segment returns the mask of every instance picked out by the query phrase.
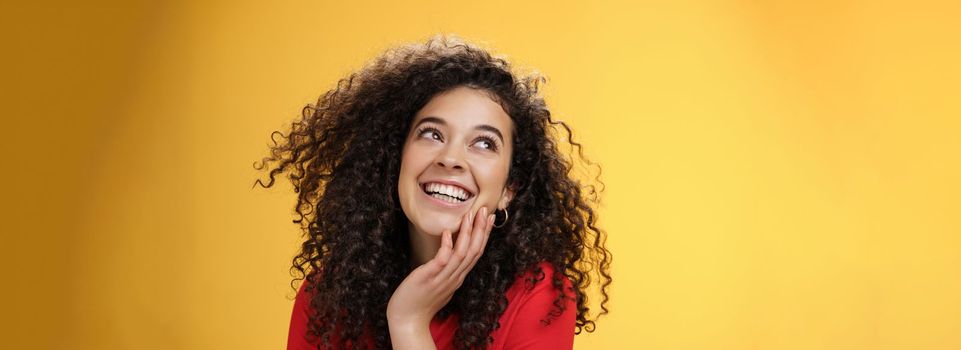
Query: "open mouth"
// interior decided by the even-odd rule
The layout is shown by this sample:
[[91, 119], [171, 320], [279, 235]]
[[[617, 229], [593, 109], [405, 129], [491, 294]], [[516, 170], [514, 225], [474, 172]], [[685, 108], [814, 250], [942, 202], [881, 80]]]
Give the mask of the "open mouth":
[[438, 183], [434, 182], [429, 182], [421, 185], [422, 190], [429, 196], [448, 203], [455, 204], [462, 203], [472, 198], [474, 194], [467, 190], [458, 186]]

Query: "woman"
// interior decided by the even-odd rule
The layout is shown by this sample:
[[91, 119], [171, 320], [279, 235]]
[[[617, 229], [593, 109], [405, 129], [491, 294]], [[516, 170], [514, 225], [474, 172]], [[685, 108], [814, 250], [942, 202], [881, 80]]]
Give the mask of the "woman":
[[254, 167], [269, 170], [269, 181], [259, 185], [270, 188], [278, 175], [287, 174], [299, 196], [295, 209], [306, 238], [291, 270], [304, 280], [296, 297], [287, 348], [501, 349], [506, 348], [571, 349], [575, 332], [594, 330], [586, 296], [593, 275], [599, 280], [602, 298], [598, 315], [607, 313], [610, 254], [595, 223], [596, 191], [569, 176], [573, 164], [559, 153], [553, 134], [563, 129], [574, 147], [567, 124], [553, 119], [537, 89], [542, 77], [514, 75], [508, 63], [475, 46], [456, 39], [439, 37], [422, 44], [392, 49], [366, 67], [344, 79], [305, 110], [286, 135], [277, 131], [270, 155]]

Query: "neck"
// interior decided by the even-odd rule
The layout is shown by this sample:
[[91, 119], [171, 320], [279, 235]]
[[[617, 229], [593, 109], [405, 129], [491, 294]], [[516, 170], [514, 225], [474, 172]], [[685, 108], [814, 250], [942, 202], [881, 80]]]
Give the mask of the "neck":
[[441, 244], [441, 237], [439, 236], [430, 235], [420, 231], [411, 224], [409, 228], [410, 260], [411, 265], [415, 268], [431, 260], [436, 254]]

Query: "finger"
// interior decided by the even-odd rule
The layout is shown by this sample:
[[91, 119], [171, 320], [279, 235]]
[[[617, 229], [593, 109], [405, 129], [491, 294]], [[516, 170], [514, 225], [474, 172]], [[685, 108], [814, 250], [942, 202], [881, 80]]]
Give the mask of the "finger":
[[472, 213], [468, 212], [467, 215], [468, 224], [467, 225], [468, 228], [473, 227], [474, 221], [476, 217], [476, 214], [477, 212]]
[[482, 252], [481, 247], [484, 237], [486, 234], [485, 230], [488, 225], [487, 207], [480, 210], [477, 214], [479, 218], [474, 224], [472, 228], [472, 235], [469, 249], [466, 258], [462, 261], [455, 274], [457, 277], [462, 279], [473, 265]]
[[480, 249], [478, 238], [483, 239], [483, 230], [486, 225], [483, 218], [487, 217], [487, 207], [481, 207], [474, 216], [470, 230], [471, 234], [470, 241], [467, 242], [468, 246], [464, 258], [451, 277], [453, 278], [462, 279], [465, 273], [464, 271], [469, 270], [477, 256], [479, 247]]
[[492, 232], [493, 224], [495, 217], [495, 215], [491, 214], [488, 219], [483, 242], [481, 249], [482, 252], [485, 251], [487, 245], [491, 234]]
[[433, 262], [436, 269], [435, 273], [439, 272], [442, 268], [446, 266], [450, 260], [453, 243], [452, 245], [451, 231], [445, 230], [442, 234], [441, 245], [438, 250], [434, 257], [431, 261]]
[[481, 218], [473, 228], [474, 232], [472, 237], [470, 253], [471, 251], [471, 264], [483, 253], [482, 245], [486, 237], [490, 231], [486, 228], [489, 227], [489, 215], [487, 215], [487, 209], [484, 207], [483, 212], [479, 212], [478, 215]]
[[487, 224], [485, 230], [484, 238], [481, 245], [480, 249], [481, 253], [477, 258], [474, 263], [476, 264], [477, 260], [482, 256], [484, 251], [486, 251], [486, 247], [490, 237], [493, 227], [493, 223], [496, 215], [492, 214], [488, 216]]
[[494, 221], [495, 221], [496, 217], [496, 215], [495, 214], [491, 214], [489, 217], [488, 224], [486, 231], [490, 232], [492, 230]]
[[488, 217], [483, 234], [483, 239], [480, 247], [479, 252], [475, 258], [467, 269], [464, 278], [470, 272], [482, 256], [486, 249], [486, 246], [489, 240], [493, 226], [493, 223], [495, 219], [495, 215], [491, 213]]
[[490, 235], [492, 234], [493, 224], [495, 220], [496, 216], [492, 213], [489, 217], [488, 224], [486, 228], [487, 235], [485, 235], [484, 244], [483, 242], [482, 250], [485, 250], [487, 245], [489, 241]]
[[449, 263], [451, 252], [451, 234], [449, 230], [445, 230], [442, 234], [441, 245], [431, 260], [424, 264], [414, 269], [410, 274], [412, 276], [416, 275], [418, 280], [427, 281], [433, 281], [436, 275], [440, 273]]
[[463, 266], [458, 269], [456, 273], [459, 282], [463, 282], [476, 265], [476, 264], [483, 255], [484, 249], [484, 243], [489, 234], [482, 229], [487, 226], [484, 222], [481, 231], [475, 233], [475, 243], [472, 248], [473, 254], [470, 259], [465, 259]]
[[450, 278], [454, 273], [466, 256], [467, 247], [471, 236], [470, 231], [467, 225], [471, 222], [467, 217], [468, 212], [461, 221], [461, 224], [456, 242], [453, 243], [454, 246], [447, 264], [442, 271], [438, 273], [437, 278], [443, 280]]

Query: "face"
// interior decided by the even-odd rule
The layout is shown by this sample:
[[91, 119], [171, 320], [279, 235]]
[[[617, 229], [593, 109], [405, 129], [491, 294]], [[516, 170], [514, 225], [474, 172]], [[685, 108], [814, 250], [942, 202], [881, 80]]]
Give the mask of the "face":
[[497, 208], [505, 208], [513, 196], [513, 191], [506, 186], [512, 151], [512, 121], [500, 105], [489, 97], [486, 91], [463, 87], [459, 87], [434, 96], [415, 116], [403, 148], [401, 167], [398, 182], [398, 193], [402, 208], [410, 223], [410, 230], [429, 235], [440, 236], [445, 229], [457, 234], [464, 213], [475, 213], [482, 207], [487, 207], [490, 214]]

